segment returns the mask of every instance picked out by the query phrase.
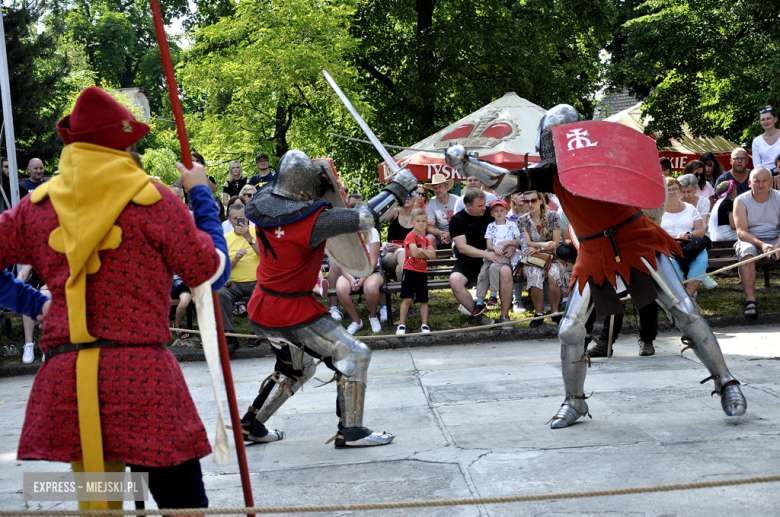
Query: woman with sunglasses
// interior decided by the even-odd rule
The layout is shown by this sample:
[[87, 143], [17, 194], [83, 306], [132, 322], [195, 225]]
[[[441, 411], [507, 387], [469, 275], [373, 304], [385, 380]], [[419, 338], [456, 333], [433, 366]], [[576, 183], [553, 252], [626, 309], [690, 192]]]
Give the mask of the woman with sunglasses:
[[[560, 242], [562, 228], [560, 218], [556, 212], [548, 211], [542, 193], [534, 191], [527, 191], [524, 195], [524, 201], [529, 207], [529, 215], [519, 219], [518, 226], [528, 247], [524, 250], [524, 254], [529, 255], [538, 252], [554, 254]], [[543, 316], [544, 297], [543, 286], [544, 281], [548, 279], [548, 295], [552, 314], [556, 312], [563, 292], [567, 292], [570, 278], [567, 274], [564, 265], [554, 260], [546, 274], [543, 268], [527, 264], [523, 266], [523, 276], [527, 279], [528, 287], [537, 316]], [[542, 319], [531, 321], [528, 327], [539, 327], [542, 323]], [[552, 318], [556, 324], [560, 321], [561, 315]]]
[[753, 157], [753, 168], [764, 167], [770, 170], [774, 168], [774, 160], [780, 153], [780, 131], [776, 126], [778, 119], [772, 106], [763, 106], [759, 109], [760, 123], [764, 132], [753, 140], [751, 148]]
[[723, 167], [712, 152], [706, 152], [700, 156], [699, 161], [704, 165], [705, 179], [713, 188], [717, 185], [716, 181], [724, 172]]
[[404, 205], [393, 209], [388, 220], [390, 223], [387, 233], [387, 252], [382, 259], [382, 268], [389, 274], [394, 274], [397, 281], [401, 281], [403, 273], [403, 266], [405, 259], [405, 249], [403, 242], [407, 235], [412, 229], [411, 214], [414, 209], [417, 198], [413, 200], [409, 194]]
[[256, 193], [256, 187], [252, 185], [246, 184], [241, 190], [239, 196], [239, 200], [246, 206], [252, 198]]
[[715, 187], [707, 181], [705, 164], [702, 161], [694, 160], [687, 165], [684, 170], [682, 175], [692, 174], [696, 180], [697, 186], [695, 194], [700, 197], [710, 200], [710, 208], [715, 201]]

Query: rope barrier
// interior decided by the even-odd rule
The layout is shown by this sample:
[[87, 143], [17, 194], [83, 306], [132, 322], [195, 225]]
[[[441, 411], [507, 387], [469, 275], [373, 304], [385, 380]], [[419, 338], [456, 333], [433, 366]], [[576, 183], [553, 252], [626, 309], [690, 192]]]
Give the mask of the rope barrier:
[[[363, 336], [359, 337], [359, 341], [370, 341], [395, 338], [402, 339], [413, 337], [451, 334], [476, 331], [512, 325], [564, 315], [564, 312], [558, 312], [540, 316], [525, 318], [508, 322], [497, 323], [472, 327], [434, 331], [427, 333], [409, 333], [401, 335], [397, 335], [391, 334], [385, 335]], [[689, 283], [705, 277], [721, 273], [762, 259], [768, 256], [778, 252], [778, 250], [773, 250], [747, 260], [736, 263], [682, 282], [685, 285]], [[255, 339], [259, 336], [252, 334], [246, 334], [226, 333], [225, 337], [231, 337]], [[183, 333], [200, 334], [198, 330], [175, 328], [169, 330]], [[626, 301], [630, 299], [630, 295], [619, 300]]]
[[[603, 490], [552, 493], [451, 499], [343, 504], [300, 506], [201, 508], [164, 509], [165, 515], [216, 515], [304, 513], [348, 511], [360, 511], [411, 508], [424, 508], [529, 502], [563, 499], [578, 499], [611, 496], [617, 496], [691, 490], [764, 483], [780, 482], [780, 474], [742, 478], [638, 487], [619, 488]], [[43, 511], [27, 510], [0, 510], [0, 517], [12, 516], [27, 517], [92, 517], [109, 516], [113, 517], [159, 515], [162, 510], [47, 510]]]

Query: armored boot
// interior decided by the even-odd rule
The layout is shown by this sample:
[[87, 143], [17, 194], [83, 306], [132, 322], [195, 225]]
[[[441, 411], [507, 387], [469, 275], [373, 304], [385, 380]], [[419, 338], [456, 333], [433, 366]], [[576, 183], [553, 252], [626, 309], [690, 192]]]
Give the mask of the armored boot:
[[338, 382], [337, 411], [339, 418], [339, 431], [335, 438], [335, 448], [342, 448], [378, 446], [390, 444], [395, 437], [392, 433], [380, 432], [375, 432], [363, 426], [363, 415], [366, 386], [365, 382], [351, 380], [337, 373]]
[[586, 326], [593, 310], [590, 294], [590, 287], [586, 284], [581, 295], [577, 283], [572, 289], [566, 311], [560, 324], [558, 336], [561, 343], [561, 365], [566, 395], [564, 402], [556, 414], [551, 420], [551, 428], [555, 429], [567, 427], [581, 417], [589, 414], [587, 405], [585, 401], [584, 386], [588, 364], [588, 359], [584, 345], [587, 334]]
[[702, 316], [697, 305], [693, 301], [678, 278], [669, 258], [665, 255], [658, 253], [656, 257], [658, 269], [654, 270], [646, 263], [659, 295], [658, 301], [673, 322], [682, 332], [682, 340], [686, 347], [683, 351], [690, 347], [711, 375], [701, 383], [713, 379], [715, 389], [712, 393], [720, 395], [722, 409], [727, 416], [740, 416], [746, 413], [747, 404], [738, 382], [729, 371], [716, 338]]
[[314, 375], [316, 368], [312, 357], [296, 347], [292, 347], [292, 354], [290, 347], [275, 345], [274, 350], [277, 355], [277, 367], [283, 366], [292, 377], [277, 371], [272, 374], [263, 382], [259, 394], [242, 419], [242, 430], [246, 439], [258, 443], [268, 443], [284, 439], [284, 434], [283, 430], [267, 429], [264, 424], [267, 420]]

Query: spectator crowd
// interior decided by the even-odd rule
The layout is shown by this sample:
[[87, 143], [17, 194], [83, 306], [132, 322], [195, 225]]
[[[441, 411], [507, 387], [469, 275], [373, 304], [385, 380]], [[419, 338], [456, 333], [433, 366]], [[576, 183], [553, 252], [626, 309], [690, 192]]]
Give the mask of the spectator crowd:
[[[326, 263], [312, 294], [327, 298], [331, 316], [347, 325], [347, 332], [354, 334], [364, 327], [355, 297], [364, 297], [371, 331], [378, 334], [388, 321], [387, 294], [382, 287], [392, 281], [399, 282], [402, 302], [396, 334], [404, 334], [417, 303], [423, 333], [429, 332], [428, 261], [437, 259], [437, 250], [452, 250], [454, 265], [447, 271], [449, 288], [462, 313], [484, 325], [494, 323], [484, 312], [495, 307], [500, 312], [498, 323], [511, 323], [509, 312], [525, 311], [521, 298], [525, 287], [536, 317], [529, 326], [542, 326], [545, 314], [554, 314], [565, 308], [572, 270], [577, 258], [576, 240], [554, 193], [530, 191], [500, 198], [476, 177], [467, 177], [460, 196], [454, 192], [455, 181], [437, 172], [392, 212], [384, 224], [362, 235], [372, 270], [366, 278], [356, 277], [340, 269], [333, 260]], [[725, 171], [715, 155], [709, 152], [690, 162], [676, 178], [669, 158], [659, 159], [667, 190], [667, 201], [656, 222], [680, 243], [682, 252], [672, 260], [680, 279], [694, 279], [685, 286], [694, 300], [700, 287], [713, 288], [718, 284], [706, 274], [712, 242], [732, 241], [739, 262], [776, 249], [780, 258], [780, 131], [776, 127], [777, 117], [772, 106], [762, 106], [758, 113], [763, 132], [752, 143], [753, 170], [748, 168], [750, 155], [742, 146], [731, 151], [729, 170]], [[231, 268], [230, 279], [218, 293], [226, 333], [235, 333], [234, 317], [246, 314], [245, 303], [257, 285], [256, 268], [262, 267], [263, 257], [254, 224], [246, 218], [245, 207], [259, 191], [273, 183], [275, 177], [268, 154], [260, 153], [255, 158], [256, 171], [248, 176], [238, 160], [228, 163], [227, 178], [220, 187], [212, 176], [209, 185], [221, 209]], [[755, 295], [756, 264], [743, 264], [738, 269], [745, 296], [744, 317], [756, 318], [759, 313]], [[652, 355], [659, 308], [652, 304], [641, 317], [640, 355]], [[20, 178], [19, 193], [22, 198], [47, 181], [44, 161], [33, 157], [26, 166], [27, 177]], [[172, 276], [172, 291], [174, 327], [179, 328], [192, 298], [187, 287], [179, 277]], [[23, 362], [34, 361], [34, 321], [24, 318]], [[2, 160], [2, 209], [11, 206], [11, 188], [7, 160]], [[18, 270], [18, 277], [45, 293], [46, 287], [28, 265]], [[169, 187], [186, 204], [188, 194], [180, 179]], [[365, 201], [356, 191], [347, 197], [350, 208]], [[603, 355], [604, 330], [590, 354]], [[233, 352], [240, 346], [238, 338], [229, 337], [228, 349]], [[3, 355], [18, 353], [18, 349], [4, 346]], [[203, 157], [194, 152], [192, 159], [206, 166]], [[177, 338], [188, 339], [188, 333], [177, 332]], [[550, 317], [557, 325], [561, 316]], [[621, 318], [612, 338], [619, 332]]]

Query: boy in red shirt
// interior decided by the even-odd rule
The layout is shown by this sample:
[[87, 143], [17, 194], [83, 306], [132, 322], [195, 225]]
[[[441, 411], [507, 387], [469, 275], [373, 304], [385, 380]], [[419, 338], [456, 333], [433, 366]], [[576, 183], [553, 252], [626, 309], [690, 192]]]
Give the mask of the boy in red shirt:
[[428, 309], [427, 265], [426, 260], [436, 258], [435, 251], [425, 233], [427, 225], [427, 216], [425, 211], [421, 209], [414, 209], [411, 214], [413, 230], [407, 234], [404, 243], [406, 250], [403, 272], [401, 296], [403, 300], [401, 307], [400, 320], [396, 335], [402, 335], [406, 333], [405, 320], [415, 294], [419, 303], [422, 320], [421, 332], [429, 334], [430, 330], [427, 324]]

